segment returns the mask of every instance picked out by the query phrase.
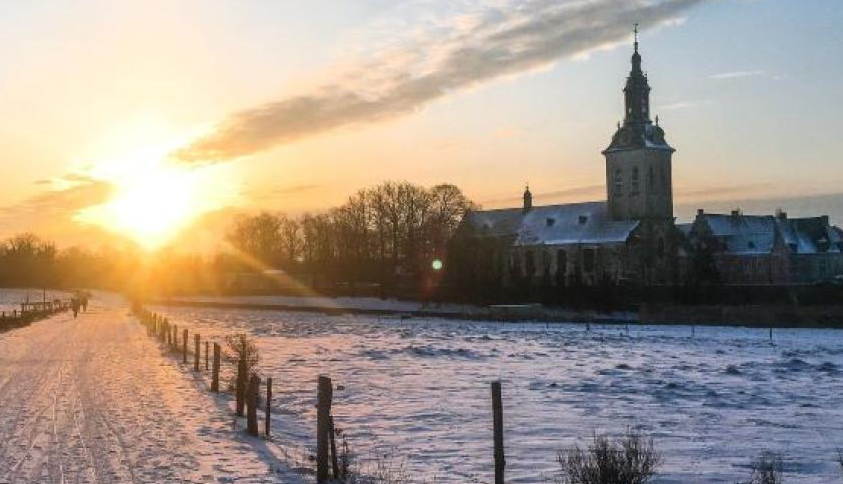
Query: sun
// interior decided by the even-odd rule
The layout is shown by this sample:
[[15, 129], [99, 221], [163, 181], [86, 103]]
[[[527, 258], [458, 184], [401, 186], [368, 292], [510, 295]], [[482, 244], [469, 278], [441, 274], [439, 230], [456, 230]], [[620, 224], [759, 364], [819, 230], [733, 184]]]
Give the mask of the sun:
[[235, 204], [236, 195], [233, 173], [225, 166], [199, 166], [193, 167], [168, 161], [164, 154], [152, 152], [143, 152], [120, 160], [98, 165], [90, 174], [113, 185], [113, 195], [107, 202], [84, 210], [76, 217], [82, 222], [93, 223], [110, 231], [129, 237], [147, 249], [155, 249], [168, 243], [200, 216], [208, 212]]

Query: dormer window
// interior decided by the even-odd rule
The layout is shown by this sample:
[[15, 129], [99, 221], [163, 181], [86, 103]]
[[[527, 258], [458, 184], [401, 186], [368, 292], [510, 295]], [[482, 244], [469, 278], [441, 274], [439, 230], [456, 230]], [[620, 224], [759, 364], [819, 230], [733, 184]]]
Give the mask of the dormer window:
[[580, 215], [578, 221], [580, 225], [582, 225], [586, 224], [588, 220], [588, 216], [584, 215]]
[[554, 226], [555, 223], [555, 219], [549, 217], [547, 218], [546, 219], [546, 225], [547, 227], [551, 227]]

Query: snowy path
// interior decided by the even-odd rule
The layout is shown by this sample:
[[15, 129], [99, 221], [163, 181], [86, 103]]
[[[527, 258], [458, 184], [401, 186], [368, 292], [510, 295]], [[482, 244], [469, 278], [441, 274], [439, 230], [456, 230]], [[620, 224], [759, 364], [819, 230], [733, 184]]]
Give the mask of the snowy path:
[[117, 483], [298, 482], [298, 478], [276, 459], [277, 449], [264, 441], [247, 437], [239, 431], [232, 431], [232, 419], [179, 368], [175, 360], [163, 356], [157, 344], [146, 337], [144, 329], [123, 309], [94, 308], [74, 321], [67, 313], [0, 336], [0, 483]]

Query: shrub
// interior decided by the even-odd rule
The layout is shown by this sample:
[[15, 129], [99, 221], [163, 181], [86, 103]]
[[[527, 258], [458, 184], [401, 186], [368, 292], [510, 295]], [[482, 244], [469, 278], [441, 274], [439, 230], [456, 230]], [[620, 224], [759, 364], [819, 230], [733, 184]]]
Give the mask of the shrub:
[[[225, 360], [236, 368], [241, 358], [244, 358], [246, 363], [246, 371], [247, 379], [257, 366], [260, 360], [259, 350], [253, 340], [246, 333], [236, 333], [238, 334], [227, 335], [225, 339], [226, 343]], [[230, 387], [234, 388], [236, 377], [236, 371], [230, 382]]]
[[561, 469], [562, 480], [563, 484], [644, 484], [649, 482], [662, 462], [661, 456], [654, 448], [652, 439], [645, 439], [639, 434], [630, 430], [623, 436], [614, 442], [604, 435], [595, 435], [591, 444], [585, 450], [576, 445], [559, 453], [557, 459]]
[[746, 484], [782, 484], [783, 480], [782, 476], [783, 472], [783, 462], [780, 454], [769, 452], [765, 452], [752, 462], [752, 473], [750, 479]]

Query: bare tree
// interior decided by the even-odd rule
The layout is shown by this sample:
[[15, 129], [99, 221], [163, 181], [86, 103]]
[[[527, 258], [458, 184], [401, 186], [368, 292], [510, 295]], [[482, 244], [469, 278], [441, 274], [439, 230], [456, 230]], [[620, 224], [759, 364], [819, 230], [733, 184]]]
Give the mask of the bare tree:
[[264, 212], [255, 216], [248, 216], [242, 215], [238, 217], [232, 229], [227, 236], [227, 240], [241, 252], [256, 259], [261, 263], [270, 267], [277, 263], [280, 246], [280, 231], [283, 221], [277, 216]]
[[566, 484], [644, 484], [650, 482], [662, 462], [660, 454], [655, 451], [652, 439], [646, 440], [639, 434], [628, 430], [625, 436], [614, 442], [604, 435], [595, 435], [591, 444], [585, 450], [576, 445], [559, 453], [557, 460], [561, 468], [562, 482]]

